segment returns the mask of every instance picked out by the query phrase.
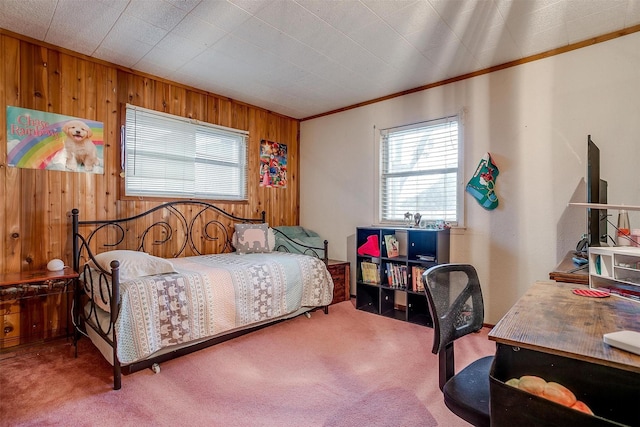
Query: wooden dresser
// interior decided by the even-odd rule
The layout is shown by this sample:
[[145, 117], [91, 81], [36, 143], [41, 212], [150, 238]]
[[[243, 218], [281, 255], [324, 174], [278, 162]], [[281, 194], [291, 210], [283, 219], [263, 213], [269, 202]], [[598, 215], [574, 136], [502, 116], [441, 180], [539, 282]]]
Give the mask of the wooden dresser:
[[328, 270], [332, 277], [334, 285], [332, 305], [333, 304], [351, 299], [350, 298], [350, 263], [345, 261], [333, 260], [328, 260]]

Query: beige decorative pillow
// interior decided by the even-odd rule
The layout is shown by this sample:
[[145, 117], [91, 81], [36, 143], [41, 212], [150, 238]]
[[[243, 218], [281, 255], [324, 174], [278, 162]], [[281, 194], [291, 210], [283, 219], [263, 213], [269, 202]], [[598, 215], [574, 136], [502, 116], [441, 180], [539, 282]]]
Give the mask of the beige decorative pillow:
[[[110, 261], [116, 260], [120, 262], [119, 273], [120, 281], [130, 280], [139, 277], [160, 274], [176, 272], [172, 263], [166, 259], [153, 256], [143, 252], [128, 250], [115, 250], [97, 254], [95, 258], [101, 268], [109, 272], [111, 271]], [[91, 260], [88, 265], [95, 270], [95, 266]]]
[[237, 253], [241, 254], [252, 253], [259, 253], [270, 252], [271, 250], [268, 243], [268, 224], [265, 223], [261, 224], [235, 224], [235, 236], [234, 243]]
[[[275, 250], [276, 242], [276, 237], [273, 228], [269, 227], [267, 231], [267, 244], [269, 249], [268, 252], [274, 251]], [[237, 234], [234, 230], [232, 237], [232, 246], [237, 249]]]

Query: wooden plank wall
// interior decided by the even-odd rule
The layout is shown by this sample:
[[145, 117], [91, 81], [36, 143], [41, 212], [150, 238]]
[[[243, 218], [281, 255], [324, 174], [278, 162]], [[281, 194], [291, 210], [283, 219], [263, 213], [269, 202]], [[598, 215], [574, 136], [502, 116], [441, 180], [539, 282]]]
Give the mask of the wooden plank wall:
[[[127, 103], [215, 124], [249, 131], [249, 203], [215, 203], [238, 216], [256, 217], [265, 209], [270, 226], [299, 224], [299, 121], [239, 102], [174, 83], [131, 72], [111, 64], [93, 60], [72, 52], [2, 33], [0, 37], [2, 60], [0, 67], [0, 98], [3, 107], [0, 116], [0, 126], [3, 130], [0, 145], [0, 237], [0, 273], [42, 269], [51, 258], [60, 258], [71, 266], [70, 210], [79, 208], [81, 219], [112, 218], [133, 215], [157, 205], [158, 201], [120, 200], [119, 119], [122, 105]], [[6, 106], [17, 106], [104, 122], [104, 175], [14, 168], [7, 166]], [[259, 187], [259, 145], [262, 138], [288, 145], [288, 184], [286, 189]]]

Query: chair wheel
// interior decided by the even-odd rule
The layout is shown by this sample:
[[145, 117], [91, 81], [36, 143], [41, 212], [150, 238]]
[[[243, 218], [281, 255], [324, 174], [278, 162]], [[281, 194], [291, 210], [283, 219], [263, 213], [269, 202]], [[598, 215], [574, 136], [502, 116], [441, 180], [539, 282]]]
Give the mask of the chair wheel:
[[151, 367], [151, 370], [156, 374], [158, 374], [160, 371], [160, 365], [158, 363], [154, 363]]

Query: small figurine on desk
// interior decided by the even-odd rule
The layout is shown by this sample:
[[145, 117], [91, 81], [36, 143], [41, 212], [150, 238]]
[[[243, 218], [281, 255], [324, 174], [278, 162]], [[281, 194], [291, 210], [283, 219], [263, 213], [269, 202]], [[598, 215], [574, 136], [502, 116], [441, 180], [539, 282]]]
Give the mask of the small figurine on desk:
[[415, 227], [419, 227], [422, 215], [418, 212], [416, 212], [413, 216]]

